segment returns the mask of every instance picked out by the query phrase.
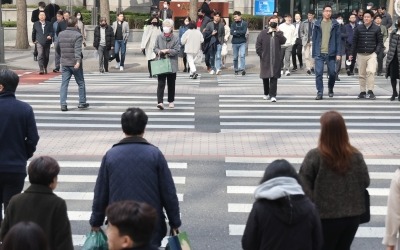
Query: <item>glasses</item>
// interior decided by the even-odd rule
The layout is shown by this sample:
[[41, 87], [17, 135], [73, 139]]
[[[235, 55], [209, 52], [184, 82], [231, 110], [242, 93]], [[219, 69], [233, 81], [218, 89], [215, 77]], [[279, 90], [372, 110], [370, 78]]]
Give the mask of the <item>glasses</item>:
[[333, 11], [331, 10], [324, 10], [324, 12], [328, 12], [331, 13]]

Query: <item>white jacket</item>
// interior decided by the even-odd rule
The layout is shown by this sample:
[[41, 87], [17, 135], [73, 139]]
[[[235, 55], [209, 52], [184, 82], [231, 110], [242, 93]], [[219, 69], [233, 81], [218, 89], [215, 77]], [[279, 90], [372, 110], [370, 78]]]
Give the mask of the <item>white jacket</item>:
[[141, 49], [145, 49], [145, 53], [146, 57], [147, 60], [151, 60], [155, 58], [157, 56], [156, 55], [153, 50], [154, 50], [155, 44], [157, 38], [161, 33], [160, 27], [151, 25], [148, 25], [144, 30], [141, 43]]
[[205, 42], [204, 41], [203, 35], [199, 30], [195, 29], [188, 29], [182, 36], [181, 40], [181, 44], [184, 45], [185, 45], [185, 53], [190, 53], [194, 54], [198, 53], [201, 48], [201, 43]]
[[296, 41], [296, 29], [294, 25], [292, 24], [283, 23], [279, 25], [279, 30], [283, 32], [285, 38], [287, 39], [286, 42], [282, 47], [286, 47], [294, 45]]
[[[386, 228], [384, 237], [382, 243], [387, 246], [396, 246], [400, 240], [397, 236], [399, 232], [400, 224], [400, 169], [397, 169], [394, 174], [393, 178], [390, 185], [390, 189], [387, 204], [387, 213], [385, 223], [385, 228]], [[400, 248], [398, 245], [396, 249]]]

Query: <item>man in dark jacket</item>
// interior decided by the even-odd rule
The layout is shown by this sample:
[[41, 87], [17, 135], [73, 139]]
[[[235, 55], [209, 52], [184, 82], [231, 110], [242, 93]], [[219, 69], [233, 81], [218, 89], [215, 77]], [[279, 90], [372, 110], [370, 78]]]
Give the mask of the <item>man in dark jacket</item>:
[[205, 15], [206, 16], [211, 19], [211, 15], [213, 11], [210, 9], [209, 5], [211, 2], [211, 0], [204, 0], [203, 5], [202, 3], [201, 9], [202, 11]]
[[233, 60], [235, 75], [238, 75], [240, 71], [243, 77], [246, 74], [245, 67], [246, 66], [245, 59], [247, 42], [247, 38], [248, 26], [247, 22], [242, 19], [240, 10], [233, 13], [234, 21], [231, 26], [231, 30], [232, 40], [231, 39], [233, 54]]
[[360, 94], [358, 95], [358, 99], [363, 99], [368, 98], [374, 100], [376, 98], [373, 92], [374, 86], [375, 74], [377, 66], [377, 56], [383, 48], [383, 40], [381, 30], [377, 25], [373, 23], [373, 15], [372, 11], [368, 10], [364, 12], [363, 19], [364, 23], [358, 26], [355, 30], [352, 45], [352, 54], [349, 58], [351, 61], [355, 55], [357, 57], [359, 68], [359, 74]]
[[51, 22], [51, 20], [56, 20], [54, 19], [53, 19], [56, 15], [59, 10], [60, 10], [60, 6], [56, 4], [55, 5], [55, 0], [50, 0], [50, 4], [49, 4], [45, 7], [46, 19], [47, 21]]
[[323, 8], [323, 18], [315, 22], [312, 39], [313, 43], [312, 52], [312, 56], [315, 60], [315, 65], [316, 83], [317, 93], [316, 100], [323, 100], [323, 74], [324, 64], [327, 63], [329, 77], [328, 84], [329, 93], [329, 97], [333, 97], [334, 94], [333, 89], [335, 84], [336, 74], [335, 70], [336, 64], [336, 60], [340, 60], [341, 56], [341, 35], [340, 26], [335, 19], [331, 19], [332, 13], [332, 7], [329, 5], [325, 5]]
[[86, 94], [85, 83], [83, 74], [82, 61], [82, 40], [83, 38], [77, 27], [77, 21], [76, 17], [70, 17], [68, 20], [68, 28], [60, 33], [58, 37], [58, 44], [56, 47], [57, 52], [61, 55], [62, 75], [62, 82], [60, 90], [60, 97], [61, 111], [68, 111], [67, 104], [67, 96], [69, 81], [73, 74], [78, 85], [79, 101], [78, 109], [84, 109], [89, 107], [89, 103], [86, 102]]
[[173, 13], [172, 9], [168, 8], [170, 7], [170, 2], [165, 1], [163, 4], [163, 9], [161, 9], [159, 13], [159, 17], [164, 20], [168, 19], [172, 19], [173, 17]]
[[101, 17], [100, 20], [100, 25], [97, 26], [94, 31], [94, 36], [93, 47], [98, 51], [99, 57], [99, 69], [100, 73], [108, 73], [108, 66], [109, 56], [110, 50], [113, 50], [115, 41], [114, 40], [114, 33], [112, 27], [107, 24], [107, 21], [105, 17]]
[[[45, 10], [46, 5], [45, 2], [42, 1], [38, 3], [38, 8], [32, 11], [31, 20], [32, 23], [39, 21], [39, 14], [40, 12]], [[37, 60], [38, 53], [36, 44], [35, 43], [33, 55], [34, 55], [34, 61], [38, 61]]]
[[49, 60], [50, 50], [50, 46], [52, 42], [53, 36], [53, 27], [51, 23], [45, 20], [46, 18], [45, 12], [39, 12], [39, 21], [35, 22], [33, 26], [32, 33], [32, 40], [36, 45], [38, 52], [38, 62], [40, 70], [40, 74], [47, 74], [47, 68]]
[[206, 27], [206, 25], [212, 20], [207, 16], [206, 16], [202, 9], [199, 9], [198, 12], [198, 17], [196, 22], [198, 30], [199, 28], [201, 32], [205, 32], [204, 31]]
[[[345, 25], [346, 33], [347, 33], [347, 37], [345, 45], [346, 61], [349, 60], [349, 56], [351, 55], [351, 49], [353, 40], [353, 36], [355, 28], [358, 26], [357, 21], [357, 15], [352, 13], [349, 18], [349, 23]], [[353, 57], [353, 58], [350, 65], [347, 65], [347, 62], [346, 65], [347, 75], [349, 76], [354, 75], [354, 70], [356, 59], [356, 57]]]
[[[36, 146], [39, 140], [34, 114], [32, 108], [29, 104], [15, 99], [15, 92], [19, 82], [19, 78], [17, 74], [10, 70], [4, 69], [0, 71], [0, 149], [0, 208], [4, 203], [4, 209], [7, 208], [9, 201], [12, 196], [21, 192], [23, 188], [26, 175], [26, 167], [27, 161], [33, 154], [36, 150]], [[2, 213], [0, 209], [0, 225], [2, 220]]]
[[203, 33], [204, 40], [204, 44], [208, 44], [202, 48], [206, 49], [203, 51], [205, 54], [205, 62], [210, 74], [220, 74], [221, 70], [221, 53], [222, 45], [224, 42], [225, 30], [224, 25], [221, 21], [220, 13], [216, 11], [213, 18], [213, 22], [209, 22], [206, 27]]
[[[348, 36], [346, 30], [343, 20], [343, 17], [340, 13], [336, 15], [336, 20], [339, 24], [341, 36], [341, 44], [340, 53], [342, 56], [345, 55], [345, 44]], [[336, 77], [335, 81], [340, 81], [339, 74], [341, 69], [342, 61], [342, 57], [340, 57], [340, 60], [336, 60]]]
[[168, 217], [169, 225], [173, 230], [177, 230], [181, 225], [179, 204], [174, 183], [167, 162], [162, 153], [158, 148], [146, 141], [143, 137], [148, 118], [144, 111], [138, 108], [128, 108], [121, 118], [122, 129], [126, 137], [112, 147], [103, 158], [99, 171], [94, 191], [94, 197], [90, 222], [93, 230], [98, 230], [104, 223], [106, 208], [109, 204], [119, 201], [126, 200], [134, 200], [147, 203], [157, 210], [157, 221], [152, 240], [152, 244], [156, 246], [160, 246], [162, 240], [167, 233], [167, 229], [165, 220], [164, 209]]
[[382, 25], [386, 26], [387, 29], [391, 28], [392, 24], [393, 25], [392, 17], [388, 12], [387, 14], [386, 8], [387, 7], [383, 6], [378, 9], [378, 13], [382, 16]]

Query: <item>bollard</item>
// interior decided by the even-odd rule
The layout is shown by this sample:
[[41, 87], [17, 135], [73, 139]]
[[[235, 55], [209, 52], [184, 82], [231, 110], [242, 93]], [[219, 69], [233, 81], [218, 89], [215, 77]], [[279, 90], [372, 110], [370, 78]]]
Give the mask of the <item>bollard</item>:
[[5, 63], [5, 57], [4, 40], [4, 27], [0, 26], [0, 69], [7, 68], [7, 65]]

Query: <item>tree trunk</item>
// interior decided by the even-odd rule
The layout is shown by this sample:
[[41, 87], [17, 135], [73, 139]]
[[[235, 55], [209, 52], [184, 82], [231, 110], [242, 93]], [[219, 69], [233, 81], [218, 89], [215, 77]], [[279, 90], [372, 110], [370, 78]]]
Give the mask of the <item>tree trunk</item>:
[[190, 5], [189, 9], [190, 7], [189, 16], [190, 16], [192, 20], [196, 21], [197, 20], [198, 0], [190, 0]]
[[109, 0], [100, 0], [100, 15], [101, 17], [105, 17], [107, 19], [107, 23], [112, 24], [114, 20], [110, 20], [110, 14], [109, 16], [110, 9], [109, 4]]
[[18, 49], [28, 49], [29, 47], [28, 35], [27, 26], [27, 7], [26, 0], [17, 0], [17, 17], [18, 15], [17, 22], [17, 30], [15, 48]]

